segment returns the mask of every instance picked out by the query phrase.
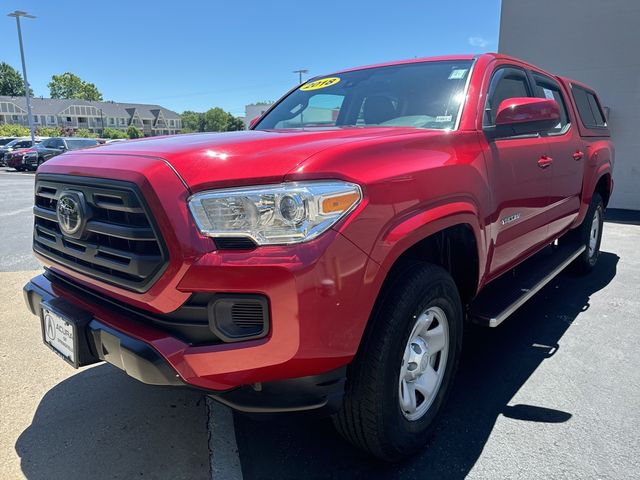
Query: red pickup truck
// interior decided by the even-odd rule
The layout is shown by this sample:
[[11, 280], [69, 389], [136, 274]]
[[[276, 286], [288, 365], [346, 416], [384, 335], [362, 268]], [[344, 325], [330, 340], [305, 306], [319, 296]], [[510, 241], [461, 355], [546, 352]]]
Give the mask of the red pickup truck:
[[597, 96], [591, 88], [503, 55], [487, 54], [418, 59], [352, 69], [316, 78], [292, 89], [245, 132], [187, 135], [134, 141], [60, 155], [37, 169], [33, 248], [46, 270], [25, 286], [26, 303], [41, 320], [44, 342], [75, 367], [105, 360], [148, 384], [185, 386], [201, 390], [235, 409], [252, 413], [327, 409], [344, 436], [363, 449], [385, 460], [398, 460], [422, 448], [451, 389], [467, 321], [496, 327], [567, 265], [588, 272], [598, 260], [604, 210], [611, 195], [613, 150], [605, 115]]

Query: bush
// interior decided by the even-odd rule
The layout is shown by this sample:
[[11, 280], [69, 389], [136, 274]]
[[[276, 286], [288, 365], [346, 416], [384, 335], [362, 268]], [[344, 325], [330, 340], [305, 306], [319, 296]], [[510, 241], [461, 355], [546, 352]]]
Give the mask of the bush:
[[43, 137], [54, 137], [61, 136], [61, 132], [60, 128], [56, 127], [38, 127], [36, 131], [36, 135]]
[[142, 138], [144, 135], [142, 130], [133, 125], [130, 125], [127, 130], [127, 134], [130, 139]]
[[87, 138], [96, 138], [99, 136], [96, 134], [92, 133], [87, 129], [82, 129], [82, 128], [76, 130], [74, 136], [78, 137]]
[[0, 127], [0, 137], [26, 137], [30, 136], [30, 129], [21, 125], [13, 124], [2, 124]]
[[103, 138], [114, 139], [124, 139], [129, 138], [126, 132], [118, 129], [112, 128], [105, 128], [103, 134]]

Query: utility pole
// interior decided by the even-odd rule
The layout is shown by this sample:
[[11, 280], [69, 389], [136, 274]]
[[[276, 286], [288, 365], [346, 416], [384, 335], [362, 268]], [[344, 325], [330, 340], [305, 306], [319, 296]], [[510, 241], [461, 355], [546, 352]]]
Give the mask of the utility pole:
[[7, 15], [16, 18], [17, 29], [18, 35], [21, 58], [23, 74], [23, 78], [25, 86], [25, 95], [27, 107], [28, 120], [32, 143], [35, 144], [35, 131], [32, 112], [27, 74], [23, 45], [21, 30], [20, 17], [23, 17], [31, 19], [35, 19], [36, 17], [27, 13], [27, 12], [17, 10]]
[[292, 72], [292, 73], [296, 73], [299, 74], [299, 84], [302, 84], [302, 76], [303, 74], [307, 74], [310, 71], [306, 69], [300, 69]]

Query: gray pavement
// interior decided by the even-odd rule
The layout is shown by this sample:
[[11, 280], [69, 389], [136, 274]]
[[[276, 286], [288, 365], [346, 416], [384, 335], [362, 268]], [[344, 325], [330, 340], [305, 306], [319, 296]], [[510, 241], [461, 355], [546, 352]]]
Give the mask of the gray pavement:
[[[638, 218], [610, 211], [602, 246], [603, 253], [595, 270], [588, 277], [563, 273], [496, 330], [472, 329], [466, 335], [463, 359], [451, 401], [428, 449], [405, 464], [390, 466], [371, 461], [340, 438], [328, 419], [289, 415], [257, 420], [230, 414], [225, 408], [207, 408], [200, 394], [140, 385], [106, 364], [78, 371], [71, 369], [41, 344], [37, 322], [23, 307], [20, 288], [38, 266], [30, 257], [32, 175], [5, 173], [0, 168], [0, 209], [3, 240], [0, 244], [0, 308], [0, 423], [0, 478], [206, 478], [212, 471], [215, 478], [279, 479], [351, 478], [412, 479], [443, 478], [593, 478], [636, 479], [640, 470], [640, 312], [640, 228]], [[239, 450], [240, 474], [235, 439]]]

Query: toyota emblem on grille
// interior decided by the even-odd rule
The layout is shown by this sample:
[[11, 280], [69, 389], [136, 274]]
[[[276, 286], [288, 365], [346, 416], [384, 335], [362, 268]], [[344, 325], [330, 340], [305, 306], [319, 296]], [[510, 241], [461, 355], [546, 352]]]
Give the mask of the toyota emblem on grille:
[[79, 197], [64, 192], [60, 197], [57, 204], [56, 213], [60, 229], [64, 233], [68, 235], [75, 235], [80, 230], [83, 221], [82, 214], [82, 210], [79, 201]]

